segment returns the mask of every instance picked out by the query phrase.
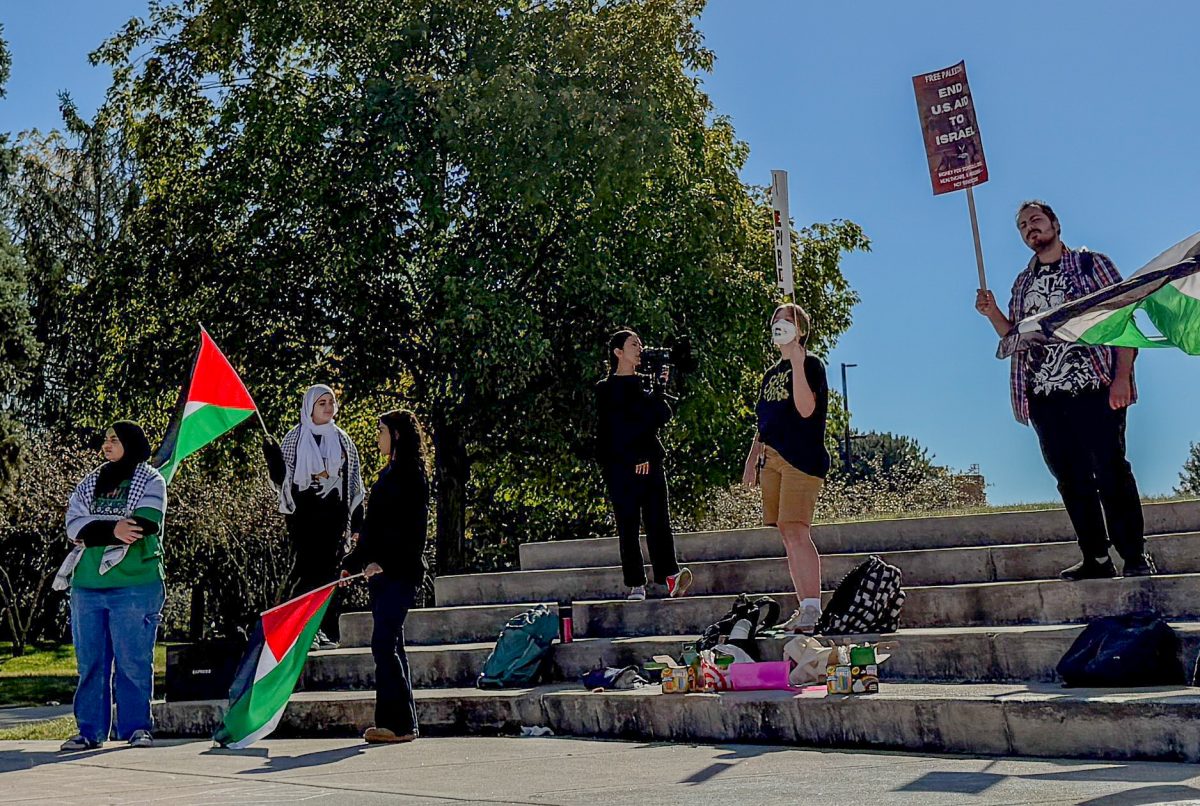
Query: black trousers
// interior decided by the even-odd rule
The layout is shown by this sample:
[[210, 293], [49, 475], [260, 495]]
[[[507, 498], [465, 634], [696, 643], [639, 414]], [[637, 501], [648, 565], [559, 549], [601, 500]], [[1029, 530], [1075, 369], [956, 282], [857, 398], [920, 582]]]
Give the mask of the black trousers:
[[1114, 410], [1108, 404], [1108, 388], [1073, 395], [1030, 396], [1030, 418], [1038, 437], [1046, 464], [1058, 483], [1058, 489], [1077, 536], [1079, 546], [1086, 559], [1106, 557], [1111, 544], [1125, 561], [1140, 559], [1144, 551], [1144, 523], [1139, 492], [1126, 455], [1125, 435], [1127, 414], [1126, 409]]
[[[335, 492], [324, 498], [308, 493], [301, 493], [296, 496], [296, 511], [285, 519], [294, 562], [293, 573], [293, 595], [306, 592], [336, 579], [339, 573], [339, 566], [345, 546], [345, 533], [348, 517], [345, 505]], [[339, 592], [335, 590], [320, 627], [332, 640], [337, 640], [339, 635], [338, 623], [340, 612]]]
[[375, 726], [389, 729], [398, 735], [415, 734], [418, 728], [416, 708], [411, 679], [411, 674], [404, 641], [404, 621], [415, 600], [417, 585], [410, 581], [390, 579], [386, 574], [377, 574], [369, 580], [373, 621], [373, 629], [371, 649], [375, 664], [375, 683], [376, 693]]
[[644, 521], [648, 547], [655, 581], [664, 585], [667, 576], [675, 575], [679, 571], [669, 517], [669, 496], [665, 473], [660, 463], [652, 462], [648, 475], [636, 475], [633, 467], [606, 467], [604, 473], [613, 507], [617, 530], [625, 584], [631, 588], [647, 584], [639, 536], [639, 521]]

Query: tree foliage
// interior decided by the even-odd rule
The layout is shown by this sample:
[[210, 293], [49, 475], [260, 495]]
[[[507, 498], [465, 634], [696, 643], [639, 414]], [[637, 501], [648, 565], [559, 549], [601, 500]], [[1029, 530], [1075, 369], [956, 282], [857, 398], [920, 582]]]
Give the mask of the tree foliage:
[[[11, 412], [33, 375], [33, 364], [38, 354], [38, 345], [33, 335], [28, 300], [28, 281], [25, 263], [19, 250], [13, 245], [9, 231], [0, 220], [0, 493], [11, 484], [19, 463], [21, 430]], [[0, 187], [8, 185], [13, 154], [7, 145], [7, 135], [0, 133]], [[0, 25], [0, 100], [5, 97], [11, 61]]]
[[852, 433], [852, 450], [850, 466], [846, 466], [844, 459], [844, 441], [839, 444], [840, 452], [835, 459], [836, 472], [851, 483], [867, 479], [898, 466], [906, 466], [910, 472], [928, 472], [933, 466], [932, 458], [926, 448], [920, 445], [916, 439], [905, 435], [871, 431], [863, 433]]
[[1200, 443], [1189, 443], [1189, 454], [1180, 474], [1180, 482], [1176, 490], [1176, 494], [1185, 495], [1200, 496]]
[[[515, 533], [565, 537], [598, 529], [606, 510], [592, 457], [591, 387], [602, 371], [605, 337], [620, 326], [632, 326], [651, 342], [690, 342], [696, 362], [683, 379], [676, 419], [668, 435], [677, 501], [686, 505], [734, 477], [752, 430], [752, 397], [770, 355], [763, 325], [775, 298], [766, 194], [739, 178], [748, 153], [728, 120], [716, 115], [699, 79], [714, 63], [695, 25], [704, 0], [397, 0], [387, 3], [280, 0], [192, 0], [154, 4], [92, 55], [115, 72], [107, 103], [86, 125], [64, 98], [68, 138], [30, 140], [12, 208], [29, 261], [46, 277], [31, 295], [47, 352], [38, 397], [52, 416], [94, 424], [131, 411], [154, 424], [164, 421], [203, 322], [237, 363], [272, 426], [289, 427], [302, 389], [319, 380], [339, 387], [353, 434], [367, 437], [374, 413], [401, 405], [414, 409], [429, 428], [434, 448], [439, 571], [462, 569]], [[864, 232], [851, 222], [836, 221], [800, 230], [796, 252], [797, 296], [816, 322], [811, 347], [825, 351], [848, 326], [855, 297], [838, 268], [843, 253], [869, 247]]]

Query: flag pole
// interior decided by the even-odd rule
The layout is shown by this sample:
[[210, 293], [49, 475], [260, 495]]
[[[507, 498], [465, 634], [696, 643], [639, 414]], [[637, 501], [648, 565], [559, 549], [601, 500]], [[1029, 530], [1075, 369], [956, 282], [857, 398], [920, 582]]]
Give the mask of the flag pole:
[[265, 434], [269, 438], [274, 439], [272, 435], [268, 429], [257, 406], [256, 405], [254, 410], [258, 420]]
[[[267, 427], [256, 404], [254, 410], [256, 416], [265, 435], [269, 438], [275, 439]], [[203, 334], [207, 335], [209, 333], [203, 323], [198, 323]]]
[[966, 192], [974, 244], [980, 290], [987, 291], [987, 285], [976, 209], [972, 186], [968, 186]]
[[262, 616], [285, 607], [313, 594], [323, 590], [341, 585], [359, 578], [365, 577], [365, 572], [359, 572], [359, 573], [345, 577], [340, 578], [298, 595], [261, 613]]

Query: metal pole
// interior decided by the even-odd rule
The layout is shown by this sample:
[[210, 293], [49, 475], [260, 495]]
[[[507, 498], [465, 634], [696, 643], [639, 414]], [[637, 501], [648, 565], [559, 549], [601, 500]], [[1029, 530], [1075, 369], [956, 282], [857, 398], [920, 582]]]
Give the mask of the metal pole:
[[847, 369], [852, 368], [857, 366], [857, 364], [849, 363], [841, 363], [841, 374], [843, 398], [843, 405], [845, 418], [844, 437], [844, 468], [849, 473], [852, 457], [852, 445], [850, 423], [850, 415], [848, 403]]

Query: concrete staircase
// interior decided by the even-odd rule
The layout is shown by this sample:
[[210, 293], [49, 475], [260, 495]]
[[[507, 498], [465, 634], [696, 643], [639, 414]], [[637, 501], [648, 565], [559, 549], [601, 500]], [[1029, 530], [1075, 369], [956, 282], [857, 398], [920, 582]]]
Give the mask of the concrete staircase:
[[[870, 746], [961, 753], [1200, 761], [1200, 689], [1174, 688], [1093, 691], [1058, 687], [1053, 667], [1089, 619], [1138, 610], [1156, 610], [1173, 623], [1182, 638], [1185, 667], [1189, 670], [1200, 649], [1200, 501], [1146, 504], [1147, 535], [1161, 575], [1149, 578], [1062, 582], [1056, 574], [1079, 557], [1066, 516], [1058, 510], [823, 525], [813, 531], [824, 560], [825, 590], [871, 552], [902, 568], [908, 593], [895, 652], [882, 669], [880, 695], [830, 698], [822, 691], [660, 695], [657, 688], [591, 695], [574, 682], [513, 691], [483, 692], [471, 688], [504, 621], [536, 602], [574, 601], [575, 642], [555, 647], [555, 673], [571, 682], [598, 663], [617, 666], [643, 662], [656, 654], [673, 653], [726, 611], [738, 592], [771, 593], [788, 613], [795, 603], [775, 529], [755, 529], [678, 535], [677, 550], [697, 579], [685, 599], [625, 602], [615, 538], [521, 545], [521, 571], [439, 577], [434, 586], [439, 607], [412, 611], [405, 628], [423, 732], [469, 733], [512, 730], [521, 725], [547, 725], [559, 734], [670, 740], [786, 742], [817, 746]], [[373, 703], [369, 613], [342, 616], [343, 649], [312, 653], [301, 685], [278, 730], [285, 735], [353, 734], [371, 722]], [[156, 704], [160, 734], [209, 735], [221, 717], [224, 702]], [[764, 657], [780, 657], [782, 640], [762, 639]]]

